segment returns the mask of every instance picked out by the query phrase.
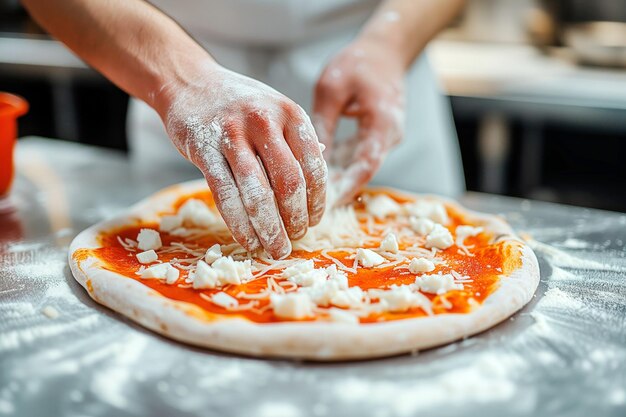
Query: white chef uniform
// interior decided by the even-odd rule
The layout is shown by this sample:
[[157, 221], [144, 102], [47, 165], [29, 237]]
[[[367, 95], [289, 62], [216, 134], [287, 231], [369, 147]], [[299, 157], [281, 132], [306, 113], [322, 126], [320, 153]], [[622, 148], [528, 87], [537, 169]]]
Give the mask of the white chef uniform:
[[[324, 67], [334, 55], [350, 42], [379, 4], [378, 0], [154, 0], [152, 3], [174, 19], [200, 43], [221, 65], [270, 85], [299, 104], [310, 114], [314, 86]], [[373, 184], [391, 186], [411, 191], [434, 193], [454, 196], [463, 191], [464, 185], [459, 149], [448, 102], [442, 94], [424, 52], [407, 73], [406, 86], [406, 117], [405, 136], [403, 142], [391, 151], [374, 179]], [[137, 166], [159, 164], [165, 169], [185, 170], [194, 168], [180, 156], [168, 139], [161, 121], [156, 113], [143, 102], [131, 99], [128, 128], [131, 155]], [[353, 123], [341, 123], [336, 137], [348, 138], [355, 127]]]

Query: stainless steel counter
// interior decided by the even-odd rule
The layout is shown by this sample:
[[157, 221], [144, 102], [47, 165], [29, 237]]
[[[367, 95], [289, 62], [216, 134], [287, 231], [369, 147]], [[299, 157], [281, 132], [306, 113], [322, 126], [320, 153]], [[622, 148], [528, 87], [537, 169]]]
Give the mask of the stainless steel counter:
[[446, 416], [450, 415], [513, 416], [625, 416], [626, 408], [626, 215], [472, 193], [463, 198], [463, 204], [478, 210], [504, 214], [515, 227], [536, 239], [533, 245], [540, 260], [542, 279], [534, 301], [511, 319], [489, 331], [454, 344], [414, 354], [379, 360], [331, 364], [251, 359], [197, 349], [159, 337], [93, 302], [73, 279], [66, 262], [67, 245], [78, 232], [164, 186], [193, 177], [195, 172], [174, 172], [158, 165], [153, 172], [137, 172], [121, 154], [69, 144], [34, 138], [21, 141], [17, 150], [18, 174], [12, 196], [14, 214], [0, 216], [0, 415], [39, 416], [268, 416], [277, 417], [322, 416]]

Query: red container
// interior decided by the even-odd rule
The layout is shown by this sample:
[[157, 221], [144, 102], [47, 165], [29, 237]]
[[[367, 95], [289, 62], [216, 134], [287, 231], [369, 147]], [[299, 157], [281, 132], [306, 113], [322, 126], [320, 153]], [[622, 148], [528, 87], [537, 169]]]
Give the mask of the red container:
[[0, 200], [8, 194], [13, 178], [14, 173], [13, 158], [13, 150], [17, 135], [17, 118], [25, 114], [28, 110], [28, 105], [27, 101], [20, 97], [7, 93], [0, 92]]

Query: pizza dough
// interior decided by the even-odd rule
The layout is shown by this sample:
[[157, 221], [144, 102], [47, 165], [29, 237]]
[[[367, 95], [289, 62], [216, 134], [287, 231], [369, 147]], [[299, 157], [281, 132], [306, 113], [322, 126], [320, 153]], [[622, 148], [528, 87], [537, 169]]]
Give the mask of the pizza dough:
[[[303, 239], [294, 243], [294, 258], [275, 262], [258, 253], [252, 257], [231, 241], [220, 217], [210, 203], [210, 196], [203, 181], [193, 181], [168, 188], [130, 208], [128, 212], [83, 231], [70, 245], [69, 262], [74, 276], [94, 300], [167, 337], [203, 347], [261, 357], [286, 357], [325, 361], [382, 357], [433, 347], [486, 330], [512, 315], [530, 300], [539, 282], [539, 270], [535, 255], [500, 218], [467, 211], [454, 202], [431, 196], [418, 196], [387, 189], [367, 190], [354, 206], [328, 215], [336, 223], [311, 229]], [[335, 288], [325, 300], [324, 291]]]

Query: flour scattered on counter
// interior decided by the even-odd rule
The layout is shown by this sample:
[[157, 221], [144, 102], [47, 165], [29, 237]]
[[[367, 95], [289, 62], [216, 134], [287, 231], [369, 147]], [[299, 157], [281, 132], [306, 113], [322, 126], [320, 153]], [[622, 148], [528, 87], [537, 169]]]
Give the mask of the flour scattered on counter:
[[504, 402], [514, 397], [517, 387], [513, 379], [522, 363], [519, 357], [503, 353], [496, 356], [492, 354], [482, 356], [474, 362], [438, 375], [433, 375], [426, 381], [418, 379], [411, 379], [404, 381], [375, 381], [366, 382], [353, 376], [336, 382], [336, 389], [332, 389], [338, 400], [347, 403], [358, 403], [368, 408], [383, 407], [388, 411], [385, 415], [411, 416], [416, 415], [419, 411], [433, 407], [459, 404]]
[[[0, 306], [0, 316], [4, 319], [10, 319], [23, 318], [29, 316], [34, 316], [36, 313], [36, 309], [32, 304], [27, 302], [19, 303], [3, 302]], [[3, 333], [0, 333], [0, 338], [1, 338]]]
[[563, 243], [562, 241], [561, 246], [568, 249], [582, 249], [589, 248], [593, 245], [589, 243], [579, 239], [573, 238], [568, 238]]
[[572, 297], [560, 289], [558, 288], [550, 288], [545, 294], [538, 304], [540, 307], [553, 308], [561, 308], [573, 310], [580, 310], [586, 307], [582, 301]]
[[549, 326], [545, 317], [543, 314], [537, 312], [533, 312], [529, 315], [534, 319], [535, 323], [535, 326], [541, 331], [545, 331], [547, 330]]
[[21, 347], [30, 345], [44, 339], [49, 341], [52, 338], [64, 334], [69, 331], [87, 330], [93, 328], [103, 317], [99, 314], [95, 313], [72, 321], [68, 323], [52, 323], [40, 326], [31, 326], [27, 328], [6, 331], [0, 334], [0, 352], [7, 350], [19, 349]]
[[568, 281], [573, 280], [580, 279], [580, 277], [569, 271], [557, 266], [553, 265], [552, 267], [552, 271], [550, 275], [549, 279], [553, 281]]
[[297, 407], [292, 404], [287, 403], [283, 402], [266, 402], [260, 406], [257, 410], [257, 415], [261, 417], [298, 417], [302, 415], [301, 411]]
[[548, 261], [553, 265], [561, 267], [573, 268], [587, 270], [615, 271], [620, 272], [625, 270], [618, 266], [602, 263], [594, 260], [577, 257], [547, 244], [534, 240], [529, 240], [528, 243], [531, 248], [538, 253], [545, 256]]

